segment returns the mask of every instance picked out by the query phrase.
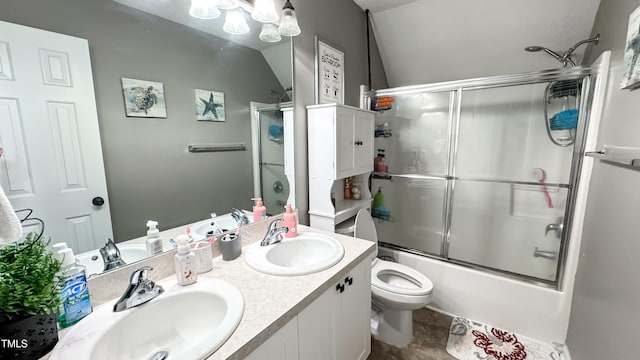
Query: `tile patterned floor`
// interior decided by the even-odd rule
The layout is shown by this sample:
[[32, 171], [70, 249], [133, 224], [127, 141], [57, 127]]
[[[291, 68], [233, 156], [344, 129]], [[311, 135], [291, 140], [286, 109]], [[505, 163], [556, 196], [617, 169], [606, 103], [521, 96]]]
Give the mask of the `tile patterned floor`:
[[371, 354], [367, 360], [457, 360], [446, 352], [446, 348], [449, 330], [453, 318], [443, 314], [427, 309], [415, 310], [413, 314], [414, 330], [414, 340], [406, 347], [400, 348], [384, 343], [372, 338], [372, 347]]

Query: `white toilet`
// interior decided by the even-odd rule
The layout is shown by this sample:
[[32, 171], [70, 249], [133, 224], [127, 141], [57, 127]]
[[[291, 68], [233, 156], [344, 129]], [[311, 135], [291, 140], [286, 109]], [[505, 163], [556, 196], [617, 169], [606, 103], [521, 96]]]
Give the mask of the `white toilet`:
[[[371, 271], [372, 311], [371, 332], [374, 337], [386, 343], [399, 347], [408, 345], [412, 339], [413, 326], [412, 319], [412, 311], [426, 306], [431, 300], [431, 295], [433, 288], [433, 283], [425, 276], [419, 272], [407, 266], [397, 263], [374, 258]], [[376, 242], [376, 256], [377, 254], [377, 234], [373, 220], [367, 209], [363, 209], [358, 212], [355, 221], [354, 236], [358, 238]]]

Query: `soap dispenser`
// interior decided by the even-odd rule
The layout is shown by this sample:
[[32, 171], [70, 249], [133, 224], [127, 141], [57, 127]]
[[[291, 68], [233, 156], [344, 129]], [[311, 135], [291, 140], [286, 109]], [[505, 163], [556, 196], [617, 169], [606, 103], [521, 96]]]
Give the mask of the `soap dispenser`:
[[283, 235], [287, 238], [292, 238], [298, 236], [298, 229], [297, 231], [298, 222], [296, 213], [293, 210], [290, 204], [287, 204], [285, 208], [286, 208], [286, 212], [283, 216], [283, 222], [284, 226], [288, 228], [288, 231]]
[[162, 240], [159, 234], [159, 230], [157, 228], [158, 222], [153, 220], [147, 220], [146, 226], [148, 227], [146, 245], [146, 251], [148, 256], [152, 256], [163, 252], [163, 247]]
[[251, 199], [255, 201], [255, 204], [252, 209], [253, 213], [254, 222], [257, 222], [263, 219], [267, 219], [266, 212], [266, 208], [263, 204], [263, 202], [262, 198], [258, 197], [259, 198], [253, 198]]
[[177, 282], [180, 285], [187, 285], [195, 283], [197, 280], [196, 261], [196, 257], [189, 244], [190, 237], [186, 234], [182, 234], [177, 237], [177, 252], [175, 255], [175, 266]]

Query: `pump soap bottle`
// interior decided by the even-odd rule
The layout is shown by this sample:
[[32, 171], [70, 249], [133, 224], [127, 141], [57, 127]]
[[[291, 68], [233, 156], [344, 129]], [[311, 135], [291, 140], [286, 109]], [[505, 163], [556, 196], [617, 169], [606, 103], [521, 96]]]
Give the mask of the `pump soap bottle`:
[[182, 234], [177, 237], [178, 248], [177, 246], [177, 252], [175, 256], [175, 264], [177, 283], [180, 285], [187, 285], [195, 283], [197, 281], [196, 262], [196, 257], [189, 245], [189, 236], [185, 234]]
[[285, 238], [292, 238], [298, 236], [298, 229], [297, 231], [298, 222], [296, 214], [293, 210], [290, 204], [287, 204], [285, 208], [286, 208], [286, 212], [283, 216], [283, 222], [284, 226], [288, 228], [288, 230], [285, 234]]
[[262, 198], [258, 197], [259, 198], [253, 198], [251, 199], [255, 201], [255, 204], [252, 209], [253, 213], [254, 222], [257, 222], [263, 219], [266, 219], [266, 208], [263, 204], [263, 202]]
[[148, 256], [152, 256], [163, 252], [163, 247], [162, 240], [159, 234], [159, 230], [157, 228], [158, 222], [153, 220], [147, 220], [146, 226], [148, 227], [146, 245], [146, 251]]

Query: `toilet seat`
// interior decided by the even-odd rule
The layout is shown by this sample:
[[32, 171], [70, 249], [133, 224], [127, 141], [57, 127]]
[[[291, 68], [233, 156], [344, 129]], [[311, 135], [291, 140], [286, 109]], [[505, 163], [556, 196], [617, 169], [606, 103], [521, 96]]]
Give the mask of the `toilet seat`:
[[392, 262], [377, 259], [372, 265], [371, 280], [372, 286], [385, 291], [401, 295], [416, 296], [422, 296], [430, 294], [433, 289], [433, 283], [425, 276], [421, 273], [407, 266]]

